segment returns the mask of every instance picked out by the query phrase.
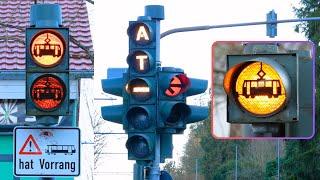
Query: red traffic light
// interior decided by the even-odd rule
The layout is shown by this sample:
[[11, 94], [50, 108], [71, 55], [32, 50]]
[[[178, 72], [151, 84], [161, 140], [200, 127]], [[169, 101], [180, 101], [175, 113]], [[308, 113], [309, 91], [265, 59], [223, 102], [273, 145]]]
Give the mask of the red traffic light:
[[170, 82], [169, 86], [165, 91], [165, 95], [170, 97], [174, 97], [180, 95], [180, 94], [185, 92], [189, 87], [190, 85], [190, 81], [186, 74], [180, 74], [175, 76], [170, 80]]
[[30, 89], [31, 98], [36, 107], [42, 110], [49, 111], [51, 111], [59, 107], [65, 98], [66, 93], [66, 89], [65, 85], [62, 80], [58, 77], [54, 75], [50, 74], [46, 74], [41, 76], [34, 80]]

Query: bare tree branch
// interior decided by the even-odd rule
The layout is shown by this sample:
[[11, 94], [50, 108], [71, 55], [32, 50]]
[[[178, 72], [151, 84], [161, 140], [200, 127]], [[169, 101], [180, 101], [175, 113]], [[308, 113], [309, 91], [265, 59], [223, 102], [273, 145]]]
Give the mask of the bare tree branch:
[[[94, 104], [93, 99], [93, 97], [90, 101], [89, 98], [87, 95], [88, 94], [84, 94], [85, 103], [89, 113], [90, 122], [93, 129], [93, 132], [98, 132], [103, 124], [103, 120], [102, 122], [101, 119], [100, 115], [97, 111]], [[106, 136], [95, 134], [94, 137], [94, 169], [97, 169], [98, 165], [98, 162], [100, 158], [101, 153], [103, 149], [106, 145]], [[87, 87], [91, 87], [89, 86], [84, 86]]]

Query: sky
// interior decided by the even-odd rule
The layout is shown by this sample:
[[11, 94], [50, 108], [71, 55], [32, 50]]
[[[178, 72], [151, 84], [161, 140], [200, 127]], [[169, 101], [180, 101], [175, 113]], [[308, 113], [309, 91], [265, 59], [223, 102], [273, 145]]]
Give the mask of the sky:
[[[151, 0], [123, 0], [111, 1], [95, 0], [95, 7], [89, 7], [90, 12], [91, 30], [93, 38], [95, 58], [94, 90], [93, 94], [95, 98], [100, 97], [106, 97], [101, 90], [101, 79], [106, 78], [107, 68], [111, 68], [118, 67], [127, 68], [126, 59], [128, 52], [128, 38], [127, 34], [128, 22], [131, 20], [136, 20], [138, 16], [144, 15], [144, 6], [157, 4], [164, 5], [165, 9], [165, 20], [161, 21], [161, 32], [171, 29], [188, 26], [210, 25], [214, 25], [260, 21], [265, 21], [267, 13], [272, 10], [276, 12], [279, 20], [295, 18], [292, 7], [299, 5], [297, 0], [264, 0], [256, 1], [244, 0], [240, 1], [230, 0], [196, 0], [198, 1], [172, 0], [159, 1]], [[294, 32], [295, 23], [278, 24], [278, 36], [275, 38], [270, 38], [266, 36], [266, 25], [243, 27], [239, 27], [216, 29], [205, 31], [190, 32], [173, 34], [161, 39], [160, 58], [163, 66], [178, 67], [184, 69], [185, 73], [190, 77], [206, 79], [211, 83], [211, 47], [214, 42], [220, 40], [228, 41], [235, 40], [253, 40], [260, 41], [265, 40], [280, 41], [291, 40], [306, 40], [303, 35]], [[104, 152], [111, 153], [125, 153], [123, 154], [103, 154], [94, 179], [132, 179], [132, 167], [133, 161], [127, 160], [125, 145], [126, 135], [108, 135], [107, 142]], [[173, 144], [174, 144], [173, 160], [178, 161], [183, 154], [183, 148], [188, 136], [188, 129], [184, 135], [175, 135]], [[106, 122], [104, 127], [104, 131], [109, 132], [122, 132], [122, 126]], [[107, 105], [121, 103], [121, 99], [113, 101], [96, 101], [96, 107]], [[188, 102], [197, 104], [197, 101], [190, 99]]]

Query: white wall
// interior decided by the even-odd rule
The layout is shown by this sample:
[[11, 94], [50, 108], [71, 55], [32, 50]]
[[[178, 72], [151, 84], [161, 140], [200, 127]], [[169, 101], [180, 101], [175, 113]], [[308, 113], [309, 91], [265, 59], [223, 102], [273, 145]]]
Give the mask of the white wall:
[[[79, 177], [78, 177], [74, 179], [83, 180], [91, 180], [93, 179], [94, 157], [94, 138], [93, 130], [90, 119], [90, 114], [92, 114], [93, 110], [94, 110], [92, 102], [93, 98], [93, 80], [91, 79], [82, 79], [80, 82], [80, 96], [79, 123], [79, 127], [81, 131], [81, 172]], [[87, 103], [89, 103], [89, 107], [88, 109]]]

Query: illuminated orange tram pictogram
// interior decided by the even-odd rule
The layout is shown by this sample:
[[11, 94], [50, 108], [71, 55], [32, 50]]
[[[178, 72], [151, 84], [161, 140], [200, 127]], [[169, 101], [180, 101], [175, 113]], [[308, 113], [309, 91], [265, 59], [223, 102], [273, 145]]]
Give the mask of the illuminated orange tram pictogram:
[[65, 52], [65, 42], [63, 38], [58, 32], [51, 30], [46, 30], [38, 33], [32, 38], [31, 43], [30, 52], [32, 56], [33, 61], [37, 64], [43, 67], [53, 67], [59, 64], [61, 61]]
[[56, 76], [47, 74], [47, 75], [40, 76], [40, 77], [35, 80], [31, 87], [31, 96], [33, 101], [37, 107], [43, 110], [53, 110], [58, 107], [60, 106], [60, 105], [63, 101], [65, 97], [65, 94], [66, 88], [62, 81]]
[[61, 46], [60, 44], [50, 44], [49, 34], [47, 32], [47, 38], [43, 41], [45, 41], [45, 43], [39, 44], [35, 44], [33, 47], [33, 52], [32, 54], [36, 57], [42, 57], [44, 55], [50, 55], [54, 57], [60, 57], [62, 55], [62, 51]]
[[281, 84], [279, 80], [274, 80], [276, 79], [270, 80], [263, 79], [266, 74], [263, 70], [262, 67], [262, 61], [260, 64], [260, 70], [257, 74], [259, 77], [259, 79], [255, 80], [244, 80], [242, 90], [242, 95], [247, 98], [252, 97], [250, 98], [254, 98], [256, 96], [268, 96], [268, 98], [275, 97], [273, 98], [277, 98], [280, 94], [281, 96]]
[[257, 116], [268, 116], [278, 111], [285, 105], [287, 97], [285, 87], [282, 80], [280, 75], [278, 73], [273, 67], [266, 63], [259, 61], [255, 61], [245, 66], [239, 73], [236, 78], [235, 85], [235, 99], [241, 108]]
[[280, 81], [278, 80], [267, 80], [261, 79], [263, 80], [245, 80], [243, 84], [243, 94], [241, 94], [247, 98], [249, 97], [253, 98], [256, 96], [261, 96], [266, 95], [270, 98], [273, 97], [277, 98], [280, 94], [281, 96], [281, 88]]

